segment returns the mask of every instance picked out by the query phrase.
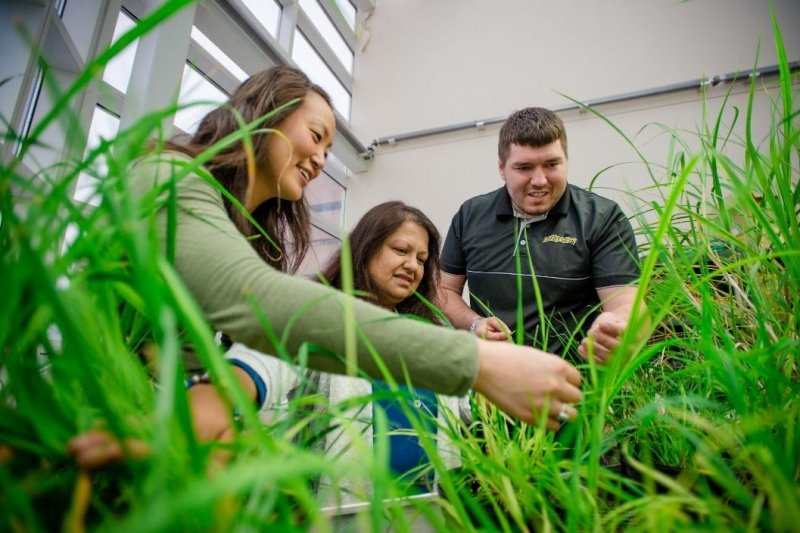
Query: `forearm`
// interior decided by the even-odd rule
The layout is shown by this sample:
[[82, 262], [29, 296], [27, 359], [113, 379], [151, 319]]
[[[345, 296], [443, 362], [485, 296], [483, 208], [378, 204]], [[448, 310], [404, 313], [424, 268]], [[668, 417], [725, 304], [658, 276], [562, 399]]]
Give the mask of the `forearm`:
[[248, 398], [255, 401], [257, 394], [256, 386], [253, 380], [247, 372], [241, 368], [234, 365], [233, 370], [235, 376], [238, 380]]
[[[468, 390], [477, 373], [477, 348], [472, 337], [466, 334], [398, 317], [394, 314], [321, 285], [280, 272], [266, 265], [229, 219], [218, 191], [197, 177], [189, 177], [178, 184], [179, 215], [175, 235], [175, 270], [213, 328], [228, 334], [232, 339], [258, 351], [292, 359], [305, 348], [309, 351], [309, 368], [343, 374], [345, 367], [342, 358], [353, 350], [359, 369], [376, 378], [383, 377], [383, 367], [374, 360], [377, 353], [392, 376], [399, 381], [410, 375], [414, 385], [444, 394], [460, 395]], [[143, 166], [130, 178], [142, 194], [152, 190], [159, 178], [158, 174], [169, 175], [170, 167]], [[164, 241], [169, 233], [166, 209], [158, 209], [156, 217], [156, 226]], [[179, 293], [183, 288], [176, 282], [174, 290]]]
[[451, 290], [442, 288], [438, 294], [438, 306], [456, 328], [461, 329], [468, 330], [476, 318], [480, 316], [468, 306], [460, 295]]

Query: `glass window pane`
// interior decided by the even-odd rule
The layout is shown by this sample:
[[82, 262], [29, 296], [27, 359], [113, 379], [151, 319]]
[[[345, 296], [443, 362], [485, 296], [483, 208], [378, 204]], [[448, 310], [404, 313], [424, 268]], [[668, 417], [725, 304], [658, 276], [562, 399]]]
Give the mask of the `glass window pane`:
[[337, 177], [341, 179], [346, 178], [350, 176], [350, 171], [344, 163], [339, 159], [332, 152], [328, 154], [325, 164], [325, 170], [332, 175]]
[[[121, 92], [126, 93], [138, 43], [137, 39], [109, 62], [106, 67], [103, 76], [103, 80]], [[118, 17], [112, 40], [112, 42], [116, 42], [119, 37], [134, 27], [136, 23], [127, 13], [121, 11]]]
[[[99, 178], [106, 174], [107, 168], [105, 157], [101, 156], [93, 164], [90, 171], [81, 173], [78, 178], [73, 196], [75, 200], [97, 206], [101, 199], [96, 189], [99, 183]], [[85, 155], [97, 147], [103, 139], [108, 140], [115, 138], [119, 127], [119, 118], [100, 107], [96, 105], [89, 131]]]
[[346, 68], [348, 72], [352, 74], [353, 58], [353, 53], [348, 46], [326, 14], [320, 6], [317, 0], [300, 0], [300, 6], [305, 12], [322, 35], [337, 57]]
[[299, 30], [295, 30], [294, 44], [292, 52], [292, 58], [299, 67], [316, 83], [323, 87], [330, 95], [334, 106], [345, 119], [349, 120], [350, 104], [351, 96], [302, 34]]
[[335, 5], [339, 10], [342, 14], [344, 18], [351, 28], [355, 31], [356, 13], [355, 7], [353, 5], [349, 0], [339, 0], [335, 2]]
[[221, 64], [235, 77], [241, 82], [245, 80], [249, 77], [247, 73], [227, 55], [219, 48], [204, 34], [198, 28], [192, 27], [191, 37], [194, 42], [204, 49]]
[[186, 133], [195, 133], [201, 119], [209, 112], [227, 100], [228, 96], [187, 63], [184, 70], [178, 102], [182, 105], [191, 103], [194, 104], [178, 111], [175, 118], [175, 125]]
[[281, 12], [281, 6], [274, 0], [242, 0], [245, 6], [256, 18], [259, 22], [273, 37], [277, 38], [278, 29]]
[[345, 193], [345, 189], [328, 175], [323, 172], [320, 176], [309, 183], [305, 190], [305, 195], [308, 201], [310, 209], [318, 216], [333, 227], [337, 228], [341, 227], [343, 223], [342, 216], [343, 205]]
[[340, 242], [338, 238], [319, 228], [312, 225], [311, 238], [312, 242], [308, 252], [296, 274], [306, 277], [310, 277], [315, 275], [322, 270], [334, 253], [339, 250]]

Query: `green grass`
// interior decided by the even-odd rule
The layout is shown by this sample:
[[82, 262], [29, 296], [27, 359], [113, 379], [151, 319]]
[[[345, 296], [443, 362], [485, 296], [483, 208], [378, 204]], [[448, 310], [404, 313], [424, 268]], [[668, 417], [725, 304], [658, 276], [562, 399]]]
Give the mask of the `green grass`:
[[[414, 504], [438, 529], [563, 530], [794, 530], [800, 522], [800, 379], [797, 359], [800, 352], [800, 140], [796, 77], [789, 71], [777, 23], [774, 28], [781, 74], [772, 99], [772, 128], [766, 139], [753, 139], [751, 128], [757, 81], [752, 82], [748, 106], [740, 110], [726, 102], [716, 113], [706, 108], [693, 134], [651, 124], [672, 140], [663, 161], [640, 160], [654, 182], [640, 194], [645, 205], [638, 217], [643, 270], [640, 292], [653, 316], [648, 340], [626, 337], [621, 355], [605, 368], [586, 364], [584, 394], [579, 420], [554, 434], [524, 425], [511, 426], [496, 408], [474, 397], [471, 427], [452, 415], [439, 429], [455, 441], [465, 467], [450, 473], [435, 459], [445, 495], [443, 520], [429, 504]], [[144, 207], [130, 200], [125, 184], [126, 170], [146, 139], [157, 137], [157, 124], [174, 109], [149, 116], [84, 156], [27, 178], [13, 162], [0, 168], [0, 378], [0, 530], [25, 531], [85, 528], [114, 531], [271, 529], [328, 531], [333, 526], [314, 495], [313, 485], [322, 475], [340, 484], [354, 466], [329, 460], [313, 442], [318, 430], [334, 424], [359, 437], [342, 414], [368, 397], [333, 406], [313, 396], [296, 398], [287, 417], [264, 426], [245, 402], [200, 312], [139, 215]], [[221, 445], [198, 443], [191, 433], [180, 354], [187, 341], [236, 403], [244, 403], [244, 430], [227, 446], [233, 457], [225, 469], [214, 468], [213, 455]], [[86, 477], [68, 459], [64, 446], [73, 435], [99, 425], [120, 436], [136, 437], [150, 443], [152, 455]], [[380, 440], [374, 455], [357, 466], [375, 487], [364, 527], [376, 530], [391, 522], [400, 530], [410, 530], [397, 504], [381, 504], [380, 499], [404, 496], [406, 487], [387, 472], [385, 442]], [[67, 90], [55, 96], [60, 105], [23, 139], [22, 152], [40, 144], [38, 136], [53, 120], [70, 120], [70, 102], [123, 45], [112, 46]], [[100, 178], [102, 201], [96, 208], [74, 204], [68, 195], [81, 170]], [[182, 5], [169, 1], [124, 39], [135, 39]], [[152, 373], [138, 359], [145, 345], [159, 354]], [[68, 226], [78, 229], [75, 241], [62, 253], [63, 236]], [[422, 434], [422, 445], [432, 453], [436, 441]], [[101, 174], [94, 170], [102, 157], [109, 167]], [[247, 141], [256, 124], [239, 134]]]

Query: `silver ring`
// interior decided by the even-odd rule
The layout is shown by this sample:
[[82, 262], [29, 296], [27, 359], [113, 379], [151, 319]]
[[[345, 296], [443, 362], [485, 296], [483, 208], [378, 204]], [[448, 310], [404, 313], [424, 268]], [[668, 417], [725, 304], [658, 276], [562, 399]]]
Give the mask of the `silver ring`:
[[559, 423], [563, 424], [569, 421], [569, 416], [567, 412], [567, 404], [563, 403], [561, 406], [559, 413], [557, 418]]

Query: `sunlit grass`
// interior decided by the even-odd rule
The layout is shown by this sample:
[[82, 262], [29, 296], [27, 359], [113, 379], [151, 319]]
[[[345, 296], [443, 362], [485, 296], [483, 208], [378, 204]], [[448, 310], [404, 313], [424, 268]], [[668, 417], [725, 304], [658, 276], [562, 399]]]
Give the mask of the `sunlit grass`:
[[[658, 126], [672, 141], [663, 162], [640, 161], [654, 181], [641, 195], [645, 204], [638, 219], [643, 269], [641, 292], [652, 315], [647, 340], [628, 335], [618, 357], [609, 366], [584, 365], [585, 398], [578, 421], [553, 434], [509, 420], [480, 397], [472, 398], [473, 424], [448, 415], [437, 431], [449, 436], [462, 456], [463, 469], [450, 473], [435, 455], [436, 440], [410, 406], [406, 408], [439, 477], [444, 501], [408, 501], [437, 529], [562, 530], [672, 530], [693, 527], [715, 530], [793, 530], [800, 521], [800, 368], [800, 224], [800, 148], [796, 76], [790, 72], [776, 24], [780, 79], [772, 100], [772, 129], [766, 139], [753, 139], [751, 125], [757, 81], [753, 79], [747, 109], [723, 105], [715, 115], [708, 109], [693, 134]], [[356, 471], [371, 480], [370, 506], [359, 525], [376, 531], [390, 522], [399, 530], [411, 530], [400, 504], [409, 487], [388, 472], [386, 441], [362, 442], [359, 430], [347, 421], [348, 409], [373, 400], [370, 396], [331, 406], [321, 397], [301, 395], [290, 403], [285, 417], [263, 426], [237, 386], [204, 319], [141, 217], [143, 206], [127, 195], [126, 171], [148, 139], [159, 139], [158, 126], [171, 109], [147, 117], [77, 160], [44, 170], [31, 181], [14, 162], [0, 168], [0, 255], [2, 259], [0, 313], [0, 530], [42, 531], [81, 526], [120, 530], [332, 529], [334, 523], [315, 493], [320, 478], [343, 489], [354, 465], [331, 460], [317, 444], [323, 433], [337, 427], [365, 451]], [[187, 341], [244, 413], [243, 431], [228, 445], [198, 443], [193, 436], [183, 380], [182, 348]], [[146, 440], [154, 453], [87, 477], [68, 460], [64, 447], [72, 436], [99, 425], [118, 435]], [[82, 170], [99, 178], [101, 203], [95, 208], [75, 204], [68, 195]], [[126, 38], [130, 41], [157, 24], [184, 2], [167, 2]], [[96, 75], [88, 72], [58, 98], [66, 116], [70, 101]], [[55, 112], [34, 127], [21, 148], [35, 146], [48, 121], [73, 119]], [[115, 45], [97, 59], [95, 71], [123, 48]], [[234, 452], [223, 469], [214, 460], [221, 447]], [[66, 228], [75, 228], [75, 241], [63, 249]], [[274, 332], [279, 357], [290, 357]], [[150, 369], [141, 361], [144, 353], [155, 354]], [[238, 135], [247, 142], [255, 124]], [[108, 167], [100, 173], [95, 162], [103, 159]], [[355, 340], [360, 334], [353, 326], [347, 333]]]

